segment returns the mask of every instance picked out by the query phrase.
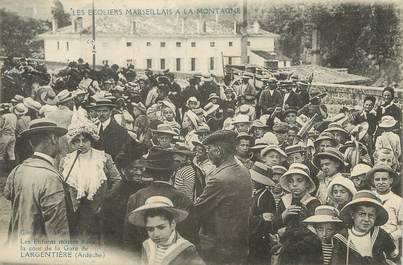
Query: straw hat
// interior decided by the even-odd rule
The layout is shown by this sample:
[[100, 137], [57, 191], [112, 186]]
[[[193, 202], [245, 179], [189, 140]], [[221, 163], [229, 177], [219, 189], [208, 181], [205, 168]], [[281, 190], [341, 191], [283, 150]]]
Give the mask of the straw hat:
[[213, 113], [219, 109], [219, 105], [218, 104], [208, 103], [204, 108], [205, 111], [204, 116], [207, 116]]
[[369, 165], [360, 163], [360, 164], [355, 165], [352, 170], [350, 176], [350, 178], [366, 174], [371, 170], [371, 167]]
[[381, 226], [387, 222], [389, 218], [388, 212], [386, 210], [383, 206], [381, 201], [379, 197], [373, 192], [368, 190], [361, 190], [356, 193], [353, 197], [352, 201], [348, 203], [341, 209], [340, 214], [340, 218], [346, 223], [351, 224], [352, 222], [351, 212], [354, 206], [358, 206], [363, 204], [368, 205], [375, 207], [376, 211], [376, 215], [375, 226]]
[[381, 117], [381, 122], [379, 123], [379, 127], [384, 128], [390, 128], [395, 126], [397, 122], [394, 118], [393, 116], [388, 115]]
[[302, 221], [304, 223], [312, 224], [319, 223], [342, 223], [342, 220], [339, 219], [339, 212], [335, 207], [326, 205], [321, 205], [317, 207], [316, 207], [314, 215], [309, 217]]
[[337, 185], [343, 186], [345, 188], [349, 191], [352, 196], [357, 193], [357, 191], [355, 187], [353, 182], [349, 179], [345, 177], [339, 176], [337, 176], [330, 182], [327, 189], [327, 193], [328, 197], [332, 200], [334, 200], [333, 193], [332, 191], [334, 186]]
[[251, 128], [250, 126], [250, 130], [253, 130], [255, 128], [262, 128], [267, 129], [270, 127], [264, 124], [259, 120], [254, 120], [252, 123]]
[[251, 179], [261, 184], [268, 186], [275, 186], [275, 184], [273, 180], [272, 181], [273, 172], [271, 168], [260, 162], [255, 162], [251, 169], [248, 171], [250, 171]]
[[41, 103], [38, 102], [34, 100], [30, 97], [28, 97], [23, 99], [23, 103], [26, 107], [35, 111], [39, 112], [42, 106]]
[[174, 136], [178, 136], [178, 135], [170, 125], [166, 124], [163, 123], [158, 125], [156, 130], [152, 129], [152, 132], [155, 133], [164, 134], [168, 134]]
[[331, 141], [333, 145], [337, 145], [338, 143], [336, 139], [334, 137], [330, 132], [322, 132], [316, 140], [314, 141], [314, 145], [318, 145], [321, 141], [326, 140], [327, 140]]
[[299, 144], [295, 145], [288, 146], [285, 148], [285, 152], [287, 156], [294, 153], [305, 153], [306, 151], [306, 150], [302, 145]]
[[367, 181], [373, 185], [373, 178], [375, 173], [378, 172], [388, 172], [391, 177], [393, 178], [393, 184], [396, 184], [399, 179], [398, 178], [399, 176], [392, 168], [385, 164], [382, 163], [376, 164], [372, 169], [367, 172]]
[[281, 155], [283, 161], [287, 159], [287, 156], [285, 152], [277, 145], [268, 145], [268, 146], [264, 148], [261, 152], [261, 156], [263, 157], [264, 156], [270, 151], [275, 151]]
[[112, 108], [115, 107], [115, 103], [114, 105], [111, 100], [106, 98], [94, 97], [94, 104], [90, 105], [91, 108], [106, 107]]
[[340, 152], [340, 151], [335, 148], [329, 147], [330, 148], [326, 148], [324, 152], [321, 152], [315, 155], [313, 159], [313, 164], [319, 168], [320, 168], [320, 159], [325, 158], [329, 158], [336, 161], [340, 163], [342, 169], [343, 167], [344, 169], [344, 161], [343, 156]]
[[56, 95], [53, 89], [47, 89], [49, 90], [45, 91], [40, 95], [41, 101], [49, 105], [56, 105]]
[[307, 193], [311, 193], [315, 191], [316, 187], [315, 183], [313, 181], [310, 177], [308, 173], [304, 170], [299, 168], [292, 168], [290, 169], [280, 177], [279, 183], [282, 188], [283, 189], [288, 192], [291, 192], [291, 189], [289, 188], [288, 179], [291, 175], [299, 175], [303, 176], [306, 180], [306, 181], [309, 186], [307, 192]]
[[238, 113], [243, 115], [251, 116], [251, 115], [253, 111], [252, 107], [250, 106], [252, 105], [244, 104], [240, 106], [239, 105]]
[[246, 123], [250, 124], [251, 123], [249, 119], [249, 116], [241, 114], [237, 115], [233, 120], [232, 124], [233, 124]]
[[57, 104], [63, 103], [73, 99], [74, 97], [74, 95], [72, 93], [67, 90], [63, 90], [57, 94], [55, 99]]
[[215, 93], [211, 93], [208, 98], [208, 102], [209, 101], [212, 99], [220, 99], [220, 97]]
[[273, 174], [278, 174], [282, 175], [288, 170], [285, 167], [277, 165], [271, 167], [273, 171]]
[[199, 108], [200, 106], [200, 101], [196, 99], [198, 98], [194, 97], [189, 97], [186, 102], [185, 106], [189, 108], [190, 108], [189, 105], [190, 102], [195, 102], [197, 103], [196, 108]]
[[145, 215], [148, 210], [155, 209], [160, 209], [168, 212], [172, 214], [174, 219], [176, 223], [178, 223], [186, 219], [188, 215], [187, 211], [181, 209], [175, 208], [171, 200], [164, 196], [152, 196], [146, 200], [144, 205], [134, 210], [129, 214], [128, 219], [131, 224], [144, 227], [146, 226], [145, 221]]
[[10, 110], [16, 114], [17, 115], [24, 115], [28, 112], [28, 108], [22, 103], [20, 103], [16, 104], [13, 108], [12, 106]]
[[39, 119], [35, 119], [30, 122], [29, 125], [28, 129], [25, 130], [21, 132], [20, 136], [23, 137], [28, 137], [34, 133], [43, 132], [49, 132], [54, 133], [58, 136], [62, 136], [66, 134], [67, 133], [67, 129], [62, 127], [60, 127], [52, 120], [45, 118], [41, 118]]
[[251, 147], [250, 146], [250, 150], [256, 151], [261, 150], [268, 146], [268, 144], [264, 138], [260, 138], [255, 140], [255, 145]]

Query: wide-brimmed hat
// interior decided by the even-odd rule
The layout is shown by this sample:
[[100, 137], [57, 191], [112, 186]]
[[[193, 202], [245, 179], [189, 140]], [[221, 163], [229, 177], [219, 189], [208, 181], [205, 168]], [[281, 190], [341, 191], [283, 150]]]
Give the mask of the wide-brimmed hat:
[[173, 158], [173, 153], [166, 149], [161, 148], [157, 146], [155, 147], [150, 148], [149, 152], [147, 156], [140, 159], [139, 161], [143, 167], [147, 169], [162, 170], [174, 170], [177, 166]]
[[381, 122], [379, 123], [379, 127], [384, 128], [390, 128], [395, 126], [397, 122], [396, 119], [393, 118], [395, 117], [388, 115], [381, 117]]
[[352, 170], [350, 174], [350, 178], [366, 174], [371, 170], [371, 168], [370, 166], [366, 164], [361, 163], [356, 165], [355, 165]]
[[349, 135], [348, 131], [343, 128], [342, 127], [341, 125], [334, 123], [332, 123], [327, 126], [329, 127], [322, 132], [327, 132], [331, 133], [338, 132], [343, 133], [347, 135]]
[[368, 132], [369, 128], [369, 123], [364, 121], [351, 128], [349, 128], [349, 132], [351, 135], [355, 135], [357, 136], [359, 141], [363, 139]]
[[316, 206], [314, 215], [309, 217], [302, 221], [304, 223], [312, 224], [321, 223], [342, 223], [342, 220], [339, 219], [339, 212], [335, 207], [326, 205], [321, 205], [317, 207]]
[[373, 185], [373, 178], [375, 173], [378, 172], [388, 172], [389, 174], [393, 179], [393, 184], [396, 184], [398, 180], [399, 175], [389, 166], [383, 163], [377, 163], [372, 169], [367, 172], [367, 179], [370, 184]]
[[248, 171], [250, 171], [251, 179], [261, 184], [268, 186], [275, 186], [275, 182], [272, 180], [273, 172], [271, 168], [264, 164], [260, 162], [255, 162], [251, 169]]
[[20, 103], [16, 104], [13, 108], [12, 106], [10, 110], [17, 115], [24, 115], [28, 112], [28, 108], [22, 103]]
[[189, 105], [190, 102], [195, 102], [197, 103], [196, 108], [199, 108], [200, 106], [200, 101], [195, 97], [189, 97], [186, 102], [185, 106], [189, 108], [190, 108]]
[[363, 204], [367, 206], [368, 205], [375, 207], [376, 213], [375, 226], [381, 226], [387, 222], [389, 218], [388, 212], [386, 210], [383, 206], [381, 200], [374, 192], [367, 190], [361, 190], [356, 193], [353, 197], [352, 201], [348, 203], [341, 209], [340, 214], [340, 218], [347, 224], [352, 224], [352, 219], [351, 212], [354, 207]]
[[192, 157], [195, 155], [192, 151], [189, 146], [184, 143], [180, 142], [176, 142], [174, 147], [168, 149], [169, 151], [175, 154], [181, 154]]
[[250, 125], [250, 130], [253, 130], [255, 128], [260, 128], [269, 129], [269, 126], [268, 126], [264, 124], [259, 120], [254, 120], [252, 123], [251, 127]]
[[204, 108], [205, 112], [204, 115], [207, 116], [213, 113], [219, 109], [219, 105], [218, 104], [214, 104], [210, 102], [210, 103], [207, 104]]
[[357, 193], [357, 191], [353, 182], [349, 179], [345, 177], [340, 176], [336, 176], [329, 184], [327, 190], [327, 194], [330, 199], [334, 200], [333, 193], [332, 191], [334, 186], [337, 185], [343, 186], [343, 187], [349, 191], [352, 196]]
[[220, 97], [215, 93], [211, 93], [209, 96], [208, 101], [210, 101], [212, 99], [220, 99]]
[[242, 114], [240, 114], [236, 116], [235, 117], [232, 122], [232, 124], [246, 123], [250, 124], [252, 122], [249, 120], [249, 116]]
[[195, 131], [196, 134], [206, 133], [210, 133], [211, 132], [210, 127], [206, 124], [204, 123], [200, 125], [200, 127], [199, 125]]
[[325, 158], [329, 158], [333, 160], [335, 160], [340, 163], [342, 169], [345, 166], [343, 156], [340, 151], [335, 148], [329, 147], [324, 150], [324, 152], [321, 152], [315, 155], [313, 159], [313, 163], [319, 168], [320, 168], [320, 159]]
[[148, 210], [155, 209], [160, 209], [168, 212], [172, 214], [174, 219], [176, 223], [178, 223], [186, 219], [188, 215], [187, 211], [177, 208], [175, 208], [171, 200], [164, 196], [152, 196], [146, 200], [144, 205], [130, 212], [128, 220], [132, 225], [144, 227], [146, 226], [145, 221], [145, 215]]
[[251, 115], [253, 111], [252, 107], [250, 106], [252, 105], [244, 104], [240, 106], [239, 105], [238, 111], [239, 115], [244, 115], [251, 116]]
[[152, 132], [155, 133], [164, 134], [168, 134], [174, 136], [178, 136], [178, 135], [175, 131], [170, 125], [166, 124], [162, 123], [164, 124], [161, 124], [157, 125], [157, 129], [152, 129]]
[[287, 146], [285, 149], [285, 154], [286, 152], [287, 156], [294, 153], [305, 153], [306, 151], [306, 150], [302, 145], [298, 144], [296, 145]]
[[290, 190], [288, 182], [288, 177], [295, 174], [303, 176], [306, 180], [306, 181], [309, 186], [307, 192], [307, 193], [311, 193], [315, 191], [316, 187], [315, 183], [313, 181], [307, 172], [301, 168], [290, 168], [289, 170], [280, 177], [279, 183], [282, 188], [283, 189], [288, 192], [291, 192], [291, 188]]
[[49, 132], [54, 133], [58, 136], [62, 136], [66, 134], [67, 133], [67, 129], [62, 127], [60, 127], [52, 120], [45, 118], [41, 118], [39, 119], [35, 119], [30, 122], [29, 125], [28, 129], [25, 130], [21, 132], [20, 136], [23, 137], [28, 137], [33, 134], [35, 133], [42, 132]]
[[28, 108], [33, 110], [37, 112], [39, 112], [42, 106], [42, 104], [36, 101], [30, 97], [28, 97], [23, 99], [23, 104]]
[[43, 102], [49, 105], [56, 105], [56, 95], [53, 89], [49, 88], [48, 90], [41, 93], [40, 97], [42, 102]]
[[285, 167], [277, 165], [273, 166], [271, 168], [273, 172], [273, 174], [278, 174], [282, 175], [288, 170]]
[[65, 89], [66, 90], [63, 90], [57, 94], [55, 99], [57, 104], [63, 103], [73, 99], [74, 97], [73, 93]]
[[146, 112], [146, 108], [142, 102], [137, 103], [133, 102], [130, 104], [135, 108], [136, 108], [142, 112], [144, 115]]
[[287, 159], [287, 154], [277, 145], [268, 145], [268, 146], [264, 148], [261, 152], [261, 155], [262, 157], [270, 151], [275, 151], [280, 154], [283, 159], [281, 160], [284, 161]]
[[[352, 141], [347, 141], [340, 148], [339, 146], [339, 151], [343, 153], [349, 148], [355, 148], [355, 143]], [[358, 145], [360, 150], [361, 155], [364, 155], [368, 153], [368, 149], [367, 148], [363, 143], [359, 142], [358, 141]]]
[[104, 98], [97, 97], [93, 97], [94, 101], [93, 104], [90, 105], [91, 108], [105, 107], [114, 108], [116, 105], [112, 103], [113, 102], [109, 99], [102, 97]]
[[218, 130], [214, 132], [206, 137], [202, 142], [205, 145], [220, 143], [234, 144], [235, 145], [237, 140], [236, 137], [237, 137], [237, 133], [231, 130]]
[[327, 140], [331, 141], [333, 145], [337, 145], [338, 143], [336, 139], [334, 137], [330, 132], [322, 132], [319, 136], [314, 142], [315, 145], [317, 145], [322, 141]]
[[251, 147], [250, 146], [250, 150], [254, 151], [258, 151], [263, 149], [268, 146], [268, 144], [266, 140], [267, 139], [261, 138], [255, 140], [255, 145]]

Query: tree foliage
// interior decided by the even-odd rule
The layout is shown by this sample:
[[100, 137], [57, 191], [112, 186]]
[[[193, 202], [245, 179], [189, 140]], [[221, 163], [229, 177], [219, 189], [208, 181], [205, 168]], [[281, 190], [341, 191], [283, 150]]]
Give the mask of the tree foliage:
[[304, 50], [311, 48], [312, 27], [317, 27], [320, 34], [320, 41], [322, 65], [339, 68], [348, 68], [350, 72], [371, 77], [375, 79], [383, 78], [386, 82], [399, 81], [401, 77], [399, 67], [402, 61], [400, 50], [399, 22], [398, 9], [394, 4], [385, 5], [375, 4], [352, 4], [324, 5], [319, 4], [292, 6], [288, 5], [259, 7], [250, 9], [249, 18], [259, 20], [263, 28], [274, 33], [280, 34], [281, 51], [295, 62], [302, 60]]
[[52, 8], [51, 13], [52, 11], [52, 16], [56, 19], [58, 26], [59, 27], [63, 27], [67, 26], [71, 24], [70, 14], [66, 13], [65, 13], [63, 4], [58, 0], [56, 0], [54, 1], [54, 5]]
[[43, 49], [43, 42], [37, 38], [37, 35], [46, 31], [49, 30], [49, 24], [48, 22], [31, 18], [23, 18], [14, 13], [3, 10], [5, 9], [0, 9], [0, 37], [1, 41], [0, 54], [4, 56], [31, 57], [38, 57]]

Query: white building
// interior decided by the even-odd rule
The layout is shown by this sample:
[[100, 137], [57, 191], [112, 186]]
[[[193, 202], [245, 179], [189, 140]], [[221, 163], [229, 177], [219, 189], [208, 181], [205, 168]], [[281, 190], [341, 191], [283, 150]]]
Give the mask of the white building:
[[[115, 18], [107, 17], [97, 17], [96, 24], [96, 63], [100, 65], [105, 63], [123, 66], [132, 63], [136, 69], [169, 70], [173, 72], [191, 73], [196, 72], [210, 72], [216, 75], [222, 75], [223, 64], [240, 64], [241, 46], [241, 37], [238, 23], [234, 21], [195, 20], [180, 18], [157, 17], [134, 21], [130, 18], [124, 17]], [[45, 61], [66, 62], [82, 58], [87, 62], [92, 63], [92, 27], [88, 18], [77, 18], [71, 26], [58, 29], [54, 27], [52, 31], [40, 35], [44, 39]], [[274, 52], [274, 44], [279, 35], [262, 30], [256, 21], [252, 26], [248, 27], [248, 55], [249, 63], [265, 66], [265, 59], [254, 51], [263, 51], [269, 54]]]

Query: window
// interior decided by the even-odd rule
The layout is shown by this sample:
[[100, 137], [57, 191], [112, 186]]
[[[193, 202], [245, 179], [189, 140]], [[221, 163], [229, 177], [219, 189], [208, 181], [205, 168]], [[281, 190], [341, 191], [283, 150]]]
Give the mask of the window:
[[60, 43], [61, 42], [57, 41], [57, 50], [60, 50]]
[[228, 64], [231, 65], [232, 65], [232, 57], [228, 57]]
[[176, 47], [181, 47], [181, 42], [176, 42]]
[[104, 65], [108, 65], [108, 60], [103, 60], [102, 63]]
[[191, 71], [196, 71], [196, 58], [191, 58]]
[[215, 42], [210, 42], [210, 47], [215, 47]]
[[214, 61], [215, 58], [214, 57], [210, 57], [209, 60], [209, 68], [210, 70], [214, 70], [215, 66], [214, 64], [215, 60]]
[[160, 60], [160, 69], [163, 70], [165, 69], [165, 59], [163, 58], [161, 59]]
[[151, 47], [151, 42], [146, 42], [146, 46], [149, 47]]
[[160, 47], [166, 47], [166, 43], [165, 42], [161, 42], [160, 45]]
[[132, 42], [126, 42], [126, 47], [131, 47], [132, 46]]
[[286, 61], [283, 61], [284, 67], [288, 66], [286, 65]]
[[233, 42], [229, 42], [228, 44], [230, 48], [231, 47], [233, 46]]
[[176, 58], [176, 71], [181, 71], [181, 59], [180, 58]]
[[196, 42], [191, 42], [191, 47], [196, 47]]
[[247, 43], [247, 46], [250, 46], [251, 44], [249, 40]]
[[147, 67], [145, 68], [150, 69], [152, 68], [152, 59], [147, 59], [146, 61], [146, 65]]
[[69, 51], [69, 42], [66, 42], [66, 50]]

